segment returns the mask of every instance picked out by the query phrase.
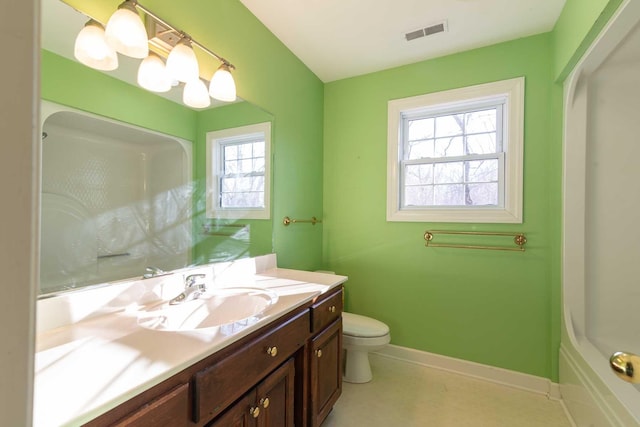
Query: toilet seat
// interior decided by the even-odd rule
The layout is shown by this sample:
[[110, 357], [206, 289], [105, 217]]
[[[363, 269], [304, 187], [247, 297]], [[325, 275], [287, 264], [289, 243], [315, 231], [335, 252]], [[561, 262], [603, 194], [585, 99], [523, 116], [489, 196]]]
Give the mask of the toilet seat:
[[389, 334], [389, 327], [382, 322], [368, 317], [346, 312], [342, 312], [343, 326], [343, 335], [346, 335], [354, 337], [367, 338], [371, 338], [382, 337]]

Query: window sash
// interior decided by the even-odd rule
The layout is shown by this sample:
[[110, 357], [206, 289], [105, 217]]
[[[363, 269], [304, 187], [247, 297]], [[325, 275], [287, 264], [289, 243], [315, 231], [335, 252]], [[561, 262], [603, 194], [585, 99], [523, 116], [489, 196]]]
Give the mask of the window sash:
[[[400, 184], [399, 201], [401, 210], [416, 210], [446, 208], [469, 208], [473, 209], [480, 208], [504, 208], [505, 194], [505, 152], [489, 154], [461, 156], [441, 158], [430, 158], [410, 160], [400, 162]], [[478, 205], [468, 204], [441, 204], [407, 205], [406, 200], [406, 189], [412, 185], [406, 185], [406, 166], [425, 165], [432, 165], [448, 163], [462, 163], [483, 160], [497, 160], [498, 164], [497, 179], [488, 181], [469, 181], [467, 176], [463, 176], [463, 180], [446, 183], [437, 183], [434, 177], [431, 183], [424, 184], [424, 186], [433, 186], [433, 187], [449, 185], [468, 185], [497, 183], [497, 204]]]
[[[251, 157], [235, 159], [227, 159], [225, 148], [231, 146], [238, 146], [259, 143], [263, 144], [263, 148], [262, 152], [265, 153], [265, 140], [264, 135], [257, 134], [239, 136], [218, 141], [218, 161], [217, 170], [219, 192], [217, 200], [217, 208], [222, 209], [242, 209], [265, 208], [265, 202], [264, 198], [265, 194], [265, 181], [263, 178], [261, 188], [245, 190], [224, 190], [224, 184], [225, 179], [264, 177], [265, 171], [257, 171], [238, 173], [225, 173], [227, 161], [238, 160], [246, 160], [265, 159], [265, 156], [253, 157], [253, 150]], [[260, 200], [256, 203], [241, 207], [225, 205], [224, 201], [227, 195], [232, 194], [242, 195], [251, 193], [262, 193]]]
[[[437, 106], [430, 108], [424, 108], [401, 113], [401, 128], [399, 137], [401, 141], [401, 151], [399, 156], [398, 205], [399, 210], [416, 210], [446, 208], [471, 209], [486, 207], [495, 208], [504, 208], [505, 190], [505, 146], [503, 139], [505, 123], [503, 119], [506, 98], [493, 99], [476, 102], [454, 105], [444, 109]], [[406, 182], [407, 166], [414, 165], [429, 165], [487, 160], [498, 159], [497, 194], [497, 204], [484, 205], [462, 204], [440, 204], [406, 205], [406, 191], [409, 186]], [[468, 137], [476, 135], [493, 134], [494, 131], [466, 133], [466, 123], [463, 122], [460, 134], [443, 137], [437, 137], [436, 123], [434, 121], [434, 130], [431, 137], [421, 139], [409, 140], [409, 128], [412, 121], [427, 119], [434, 119], [456, 115], [465, 115], [495, 108], [495, 152], [482, 154], [467, 154], [456, 156], [425, 157], [417, 159], [409, 159], [410, 143], [422, 141], [431, 141], [435, 144], [438, 139], [449, 138], [462, 138], [463, 151], [468, 152]], [[436, 183], [434, 175], [432, 183], [424, 185], [435, 187], [445, 185], [463, 185], [478, 184], [478, 182], [468, 182], [465, 175], [461, 181], [444, 184]]]
[[[271, 187], [271, 122], [265, 122], [207, 132], [206, 183], [206, 218], [227, 219], [269, 219], [271, 215], [270, 201]], [[233, 148], [247, 143], [250, 147]]]

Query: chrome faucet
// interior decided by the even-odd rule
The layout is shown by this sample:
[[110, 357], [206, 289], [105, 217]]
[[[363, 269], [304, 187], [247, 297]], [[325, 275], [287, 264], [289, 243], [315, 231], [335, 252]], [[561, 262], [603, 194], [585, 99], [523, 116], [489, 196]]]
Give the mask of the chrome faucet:
[[185, 280], [185, 287], [184, 291], [174, 298], [169, 301], [169, 305], [174, 305], [178, 304], [195, 299], [199, 298], [206, 290], [206, 285], [203, 280], [206, 278], [206, 274], [194, 274], [186, 277]]
[[145, 268], [146, 272], [143, 276], [144, 279], [146, 279], [158, 276], [170, 274], [169, 272], [165, 272], [165, 271], [157, 267], [151, 266], [149, 266]]

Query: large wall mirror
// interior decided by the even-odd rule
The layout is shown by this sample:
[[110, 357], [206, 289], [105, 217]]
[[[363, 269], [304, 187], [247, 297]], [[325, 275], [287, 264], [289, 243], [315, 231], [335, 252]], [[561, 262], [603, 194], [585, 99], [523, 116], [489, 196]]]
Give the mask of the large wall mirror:
[[40, 296], [51, 296], [60, 292], [152, 274], [148, 266], [168, 271], [189, 266], [272, 253], [272, 219], [221, 218], [207, 213], [206, 136], [209, 132], [269, 122], [273, 133], [274, 117], [263, 109], [244, 101], [228, 104], [215, 103], [207, 110], [192, 110], [182, 105], [174, 92], [164, 97], [144, 91], [135, 85], [135, 67], [125, 63], [115, 72], [104, 73], [86, 68], [73, 60], [73, 40], [88, 18], [58, 0], [42, 0], [42, 76], [43, 98], [41, 123], [43, 131], [42, 148]]

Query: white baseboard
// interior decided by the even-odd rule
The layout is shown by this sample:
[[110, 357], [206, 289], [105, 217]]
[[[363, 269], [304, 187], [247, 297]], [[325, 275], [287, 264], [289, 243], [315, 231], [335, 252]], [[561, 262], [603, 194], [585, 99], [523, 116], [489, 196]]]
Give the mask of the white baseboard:
[[544, 395], [553, 400], [561, 400], [560, 388], [558, 384], [546, 378], [490, 366], [409, 348], [389, 344], [374, 354], [382, 356], [443, 370], [527, 391]]

